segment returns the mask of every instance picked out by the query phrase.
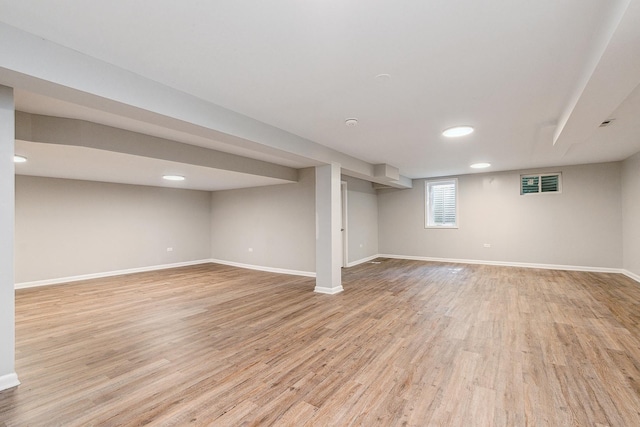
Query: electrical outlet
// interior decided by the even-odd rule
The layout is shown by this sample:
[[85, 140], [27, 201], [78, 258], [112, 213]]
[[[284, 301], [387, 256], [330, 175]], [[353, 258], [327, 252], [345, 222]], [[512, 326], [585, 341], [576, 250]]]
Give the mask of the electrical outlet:
[[361, 248], [363, 248], [363, 244], [361, 242], [359, 246]]
[[248, 252], [253, 252], [253, 248], [248, 248]]
[[491, 244], [487, 243], [486, 242], [483, 246], [485, 247], [483, 248], [490, 248], [491, 246]]
[[173, 248], [172, 247], [168, 247], [166, 250], [168, 251], [166, 252], [172, 252], [173, 250]]

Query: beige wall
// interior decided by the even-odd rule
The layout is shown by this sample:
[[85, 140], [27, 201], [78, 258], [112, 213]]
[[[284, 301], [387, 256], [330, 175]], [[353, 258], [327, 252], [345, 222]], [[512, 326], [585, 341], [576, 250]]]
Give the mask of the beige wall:
[[[21, 176], [16, 176], [16, 283], [44, 280], [213, 258], [252, 265], [311, 272], [315, 272], [315, 176], [313, 168], [301, 170], [299, 183], [210, 193], [206, 192]], [[563, 172], [563, 194], [519, 196], [519, 171], [459, 176], [460, 229], [438, 230], [424, 228], [424, 180], [415, 180], [413, 189], [375, 192], [369, 182], [343, 176], [348, 188], [348, 262], [355, 262], [378, 253], [425, 257], [619, 268], [640, 275], [640, 152], [625, 162], [541, 169], [535, 172]]]
[[[206, 259], [210, 258], [210, 193], [208, 192], [24, 176], [16, 176], [16, 222], [15, 226], [16, 244], [16, 283], [45, 280]], [[169, 247], [173, 248], [173, 252], [166, 252]]]
[[211, 253], [213, 258], [221, 260], [251, 265], [308, 272], [315, 272], [315, 173], [313, 168], [299, 170], [299, 183], [233, 190], [219, 191], [211, 193]]
[[346, 176], [342, 176], [342, 180], [347, 182], [347, 210], [348, 262], [352, 263], [378, 254], [378, 217], [377, 194], [370, 182]]
[[[379, 253], [388, 254], [443, 258], [615, 268], [622, 267], [621, 163], [607, 163], [602, 164], [539, 169], [532, 172], [563, 172], [563, 192], [559, 194], [520, 196], [519, 191], [520, 171], [467, 175], [459, 176], [459, 229], [424, 229], [424, 180], [415, 180], [413, 190], [384, 190], [378, 195], [379, 215]], [[490, 248], [483, 248], [484, 243], [491, 244]]]
[[623, 268], [640, 277], [640, 152], [622, 162], [622, 193], [623, 241]]

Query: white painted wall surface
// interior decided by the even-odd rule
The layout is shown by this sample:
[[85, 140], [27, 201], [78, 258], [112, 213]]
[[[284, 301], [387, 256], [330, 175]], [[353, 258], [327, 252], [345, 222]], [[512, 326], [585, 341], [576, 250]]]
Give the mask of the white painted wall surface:
[[379, 253], [378, 248], [378, 206], [376, 190], [374, 190], [371, 182], [366, 181], [346, 176], [342, 176], [342, 180], [347, 182], [347, 202], [348, 208], [347, 212], [348, 226], [348, 262], [351, 263], [366, 259]]
[[200, 260], [210, 258], [210, 192], [23, 176], [16, 176], [16, 283], [44, 280]]
[[640, 152], [622, 162], [622, 206], [623, 228], [622, 232], [623, 236], [623, 268], [640, 278]]
[[[424, 180], [415, 180], [413, 188], [408, 190], [383, 190], [378, 194], [379, 216], [379, 253], [425, 257], [613, 268], [622, 268], [621, 164], [620, 162], [578, 166], [544, 168], [533, 171], [517, 171], [459, 176], [459, 229], [424, 229], [425, 206]], [[519, 194], [519, 174], [529, 172], [563, 172], [562, 193], [525, 196]], [[491, 248], [485, 248], [483, 244], [490, 244]]]
[[307, 272], [315, 272], [315, 175], [313, 167], [299, 170], [299, 183], [212, 192], [211, 198], [211, 256], [215, 259], [251, 265]]

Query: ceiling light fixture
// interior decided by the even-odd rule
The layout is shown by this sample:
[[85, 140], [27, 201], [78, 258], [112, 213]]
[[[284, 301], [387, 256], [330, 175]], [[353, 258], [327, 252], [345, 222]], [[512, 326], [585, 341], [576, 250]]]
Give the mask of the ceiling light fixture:
[[477, 169], [481, 169], [490, 167], [491, 165], [490, 163], [486, 163], [482, 162], [484, 163], [476, 163], [469, 166], [472, 168]]
[[442, 132], [443, 135], [447, 137], [459, 137], [471, 134], [474, 130], [472, 126], [463, 125], [465, 126], [459, 126], [453, 127], [446, 129]]
[[14, 163], [23, 163], [27, 161], [27, 158], [23, 156], [18, 155], [14, 155]]
[[358, 125], [358, 119], [356, 118], [350, 118], [345, 120], [345, 125], [349, 127], [353, 127]]
[[181, 181], [185, 180], [185, 177], [180, 175], [165, 175], [164, 174], [163, 179], [171, 181]]

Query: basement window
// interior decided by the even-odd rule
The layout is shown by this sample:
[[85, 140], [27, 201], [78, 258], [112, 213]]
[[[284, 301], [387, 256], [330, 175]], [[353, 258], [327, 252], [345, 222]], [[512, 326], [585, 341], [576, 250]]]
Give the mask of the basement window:
[[425, 228], [458, 228], [458, 217], [457, 188], [458, 180], [454, 178], [445, 180], [429, 181], [425, 182], [425, 195], [426, 203]]
[[528, 174], [520, 176], [520, 194], [523, 195], [547, 193], [561, 193], [561, 173], [551, 173], [549, 174]]

